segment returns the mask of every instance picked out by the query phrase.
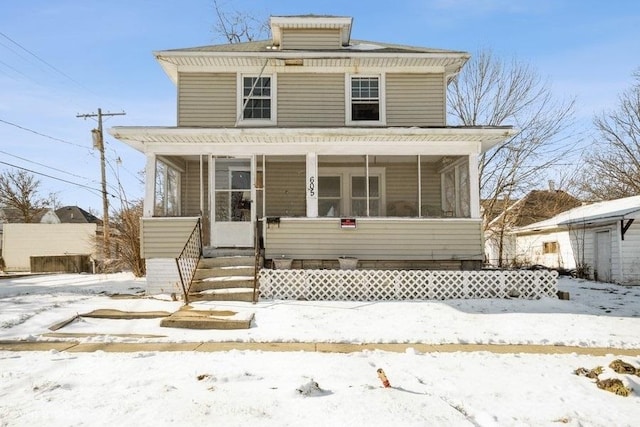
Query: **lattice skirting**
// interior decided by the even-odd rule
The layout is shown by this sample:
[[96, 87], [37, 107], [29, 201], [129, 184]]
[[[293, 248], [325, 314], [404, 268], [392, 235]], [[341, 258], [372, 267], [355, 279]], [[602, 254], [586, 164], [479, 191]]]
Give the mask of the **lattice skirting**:
[[424, 270], [306, 270], [302, 269], [280, 270], [272, 270], [262, 269], [259, 276], [260, 297], [267, 299], [342, 300], [365, 301], [392, 300], [428, 300], [498, 298], [538, 299], [542, 297], [556, 297], [558, 272], [545, 270], [533, 271], [518, 270], [510, 271], [446, 271]]

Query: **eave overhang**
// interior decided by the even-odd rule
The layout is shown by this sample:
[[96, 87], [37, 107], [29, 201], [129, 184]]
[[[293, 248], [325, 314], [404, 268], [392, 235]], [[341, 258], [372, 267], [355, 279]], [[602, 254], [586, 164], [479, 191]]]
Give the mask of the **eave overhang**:
[[[509, 126], [493, 127], [395, 128], [199, 128], [177, 127], [115, 127], [108, 129], [111, 135], [141, 152], [154, 151], [162, 147], [170, 151], [170, 146], [190, 146], [196, 151], [206, 148], [228, 149], [230, 153], [251, 149], [255, 152], [268, 152], [283, 151], [289, 153], [308, 150], [311, 146], [334, 150], [338, 153], [354, 153], [365, 154], [396, 147], [405, 154], [412, 153], [431, 154], [431, 148], [438, 147], [438, 154], [459, 154], [469, 151], [469, 146], [474, 147], [473, 153], [485, 152], [518, 132]], [[455, 147], [464, 145], [464, 149]]]
[[[179, 72], [222, 72], [232, 70], [243, 72], [257, 72], [261, 70], [266, 73], [294, 71], [299, 72], [311, 72], [315, 69], [334, 69], [338, 72], [381, 69], [398, 71], [444, 73], [448, 78], [457, 74], [470, 57], [466, 52], [410, 52], [412, 53], [355, 51], [350, 50], [338, 51], [292, 51], [244, 52], [175, 51], [154, 51], [154, 55], [172, 81], [177, 85]], [[287, 60], [296, 60], [297, 67], [286, 66]]]

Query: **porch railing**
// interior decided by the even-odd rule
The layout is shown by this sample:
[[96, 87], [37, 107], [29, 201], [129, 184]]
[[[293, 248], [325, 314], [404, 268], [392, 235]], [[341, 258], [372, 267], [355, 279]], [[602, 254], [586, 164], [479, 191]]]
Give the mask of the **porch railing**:
[[202, 232], [201, 219], [198, 218], [197, 222], [180, 254], [176, 259], [185, 306], [189, 304], [189, 294], [191, 285], [197, 269], [198, 263], [203, 253], [202, 242]]

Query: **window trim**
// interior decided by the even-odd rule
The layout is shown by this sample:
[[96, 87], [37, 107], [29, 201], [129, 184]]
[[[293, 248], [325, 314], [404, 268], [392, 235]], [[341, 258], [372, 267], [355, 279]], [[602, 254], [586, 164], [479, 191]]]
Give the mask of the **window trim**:
[[[271, 74], [241, 73], [237, 73], [237, 119], [237, 125], [250, 126], [273, 126], [277, 125], [277, 81], [276, 74]], [[243, 110], [244, 100], [244, 78], [258, 78], [261, 77], [267, 77], [271, 79], [270, 81], [271, 119], [245, 119]]]
[[[376, 74], [357, 74], [345, 73], [345, 122], [347, 126], [386, 126], [386, 96], [385, 75], [384, 73]], [[377, 78], [378, 82], [379, 120], [352, 120], [352, 78]]]
[[552, 255], [557, 254], [561, 251], [560, 250], [559, 242], [557, 240], [555, 241], [544, 241], [542, 244], [542, 254], [545, 255]]
[[[340, 176], [341, 180], [340, 217], [345, 217], [354, 216], [352, 212], [352, 177], [366, 177], [366, 174], [362, 171], [361, 167], [318, 167], [318, 178], [323, 177]], [[379, 196], [375, 199], [379, 200], [379, 211], [378, 215], [370, 217], [386, 217], [386, 171], [385, 167], [369, 167], [369, 177], [378, 176]], [[319, 212], [318, 217], [327, 217]], [[364, 198], [357, 198], [358, 201]]]

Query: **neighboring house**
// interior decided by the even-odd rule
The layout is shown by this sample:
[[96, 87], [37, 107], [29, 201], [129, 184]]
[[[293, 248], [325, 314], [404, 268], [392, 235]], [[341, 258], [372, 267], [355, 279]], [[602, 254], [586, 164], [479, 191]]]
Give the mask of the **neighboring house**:
[[155, 52], [155, 57], [177, 88], [177, 127], [113, 127], [110, 134], [146, 155], [146, 184], [141, 242], [151, 289], [159, 283], [174, 280], [177, 274], [175, 260], [192, 230], [195, 216], [202, 218], [205, 244], [210, 248], [253, 248], [257, 241], [267, 261], [285, 256], [296, 259], [296, 266], [311, 268], [335, 266], [339, 256], [358, 257], [363, 268], [481, 268], [484, 255], [478, 177], [479, 155], [516, 133], [510, 126], [451, 127], [446, 124], [446, 85], [459, 73], [469, 56], [464, 52], [352, 40], [352, 18], [325, 16], [271, 17], [272, 40], [198, 47]]
[[96, 259], [96, 236], [101, 220], [76, 206], [68, 206], [55, 210], [48, 210], [39, 215], [37, 223], [23, 223], [20, 215], [9, 209], [2, 210], [0, 218], [5, 223], [0, 223], [1, 230], [0, 237], [4, 267], [7, 272], [22, 271], [30, 271], [32, 267], [32, 257], [57, 257], [61, 258], [82, 256], [86, 259]]
[[[485, 231], [485, 252], [487, 262], [494, 266], [528, 265], [538, 263], [531, 260], [516, 256], [515, 238], [511, 230], [550, 218], [562, 212], [581, 205], [581, 201], [561, 190], [549, 190], [533, 190], [522, 198], [513, 202], [490, 220]], [[507, 202], [501, 201], [501, 206], [506, 206]], [[549, 266], [548, 262], [543, 264]]]
[[578, 269], [588, 277], [600, 281], [627, 284], [640, 284], [640, 208], [640, 196], [626, 198], [586, 205], [569, 210], [544, 221], [534, 223], [512, 230], [516, 240], [517, 256], [552, 268]]
[[91, 223], [95, 224], [102, 225], [102, 220], [98, 218], [94, 215], [77, 206], [66, 206], [55, 210], [55, 213], [59, 219], [61, 223]]

